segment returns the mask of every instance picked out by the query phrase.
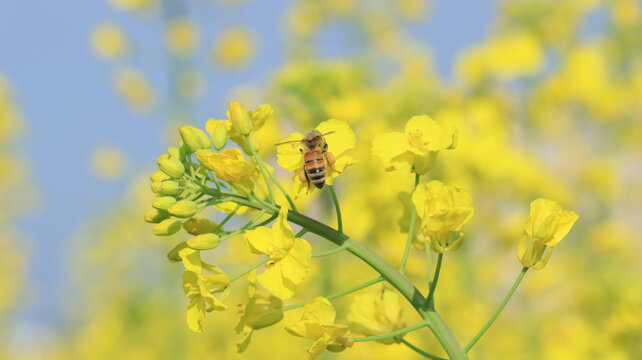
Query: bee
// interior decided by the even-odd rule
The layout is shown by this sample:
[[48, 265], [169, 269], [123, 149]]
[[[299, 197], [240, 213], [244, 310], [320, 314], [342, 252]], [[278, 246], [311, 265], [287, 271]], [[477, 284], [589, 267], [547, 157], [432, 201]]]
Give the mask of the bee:
[[310, 130], [301, 140], [287, 141], [275, 144], [280, 145], [300, 142], [303, 148], [299, 150], [303, 153], [304, 164], [303, 169], [299, 174], [299, 178], [302, 183], [308, 182], [308, 193], [310, 189], [310, 183], [314, 184], [319, 189], [324, 187], [326, 176], [326, 164], [334, 171], [338, 172], [333, 165], [336, 161], [334, 155], [328, 151], [328, 146], [324, 136], [334, 133], [333, 131], [322, 134], [316, 130]]

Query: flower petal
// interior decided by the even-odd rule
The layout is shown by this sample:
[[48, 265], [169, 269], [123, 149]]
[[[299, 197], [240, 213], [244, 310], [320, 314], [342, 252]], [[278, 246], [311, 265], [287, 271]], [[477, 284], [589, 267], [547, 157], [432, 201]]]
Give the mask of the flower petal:
[[378, 134], [374, 137], [373, 142], [372, 151], [374, 155], [380, 158], [386, 168], [390, 168], [392, 159], [409, 151], [411, 147], [410, 147], [407, 136], [403, 133], [399, 132], [392, 132], [388, 133]]
[[295, 238], [294, 244], [283, 259], [281, 259], [283, 276], [296, 284], [302, 281], [309, 270], [311, 259], [311, 246], [307, 241], [301, 238]]
[[250, 247], [251, 251], [256, 254], [268, 254], [269, 251], [271, 251], [273, 235], [273, 230], [265, 227], [258, 227], [257, 229], [251, 230], [245, 232], [244, 237]]
[[292, 229], [288, 223], [287, 220], [288, 207], [281, 207], [279, 214], [272, 228], [272, 241], [275, 248], [286, 250], [289, 250], [292, 246], [294, 242], [294, 234]]
[[[301, 151], [301, 144], [298, 142], [291, 142], [293, 143], [279, 145], [277, 148], [277, 161], [280, 166], [289, 172], [294, 172], [294, 171], [303, 167], [303, 154]], [[296, 132], [289, 135], [285, 141], [300, 141], [303, 137], [302, 133]]]
[[330, 119], [319, 124], [315, 129], [324, 134], [330, 132], [334, 132], [324, 136], [328, 146], [328, 151], [333, 153], [337, 157], [343, 154], [346, 150], [354, 148], [356, 143], [356, 136], [348, 124], [345, 121]]
[[296, 285], [289, 280], [283, 277], [282, 270], [282, 266], [281, 262], [277, 262], [268, 266], [265, 271], [257, 276], [258, 281], [261, 285], [275, 296], [284, 299], [290, 299], [294, 294]]
[[204, 331], [205, 305], [205, 302], [203, 298], [198, 296], [191, 298], [191, 299], [187, 309], [186, 321], [189, 328], [193, 331], [201, 333]]
[[333, 306], [326, 298], [322, 297], [318, 297], [305, 304], [304, 308], [303, 313], [301, 321], [312, 323], [329, 324], [333, 324], [336, 317], [336, 312]]
[[202, 266], [201, 267], [200, 251], [191, 249], [187, 247], [179, 251], [179, 255], [186, 271], [192, 272], [196, 274], [201, 274], [201, 270]]
[[333, 166], [337, 171], [334, 171], [330, 166], [326, 166], [326, 181], [325, 181], [327, 185], [333, 185], [333, 180], [340, 175], [340, 173], [344, 171], [346, 167], [356, 164], [356, 160], [349, 156], [344, 155], [337, 158]]

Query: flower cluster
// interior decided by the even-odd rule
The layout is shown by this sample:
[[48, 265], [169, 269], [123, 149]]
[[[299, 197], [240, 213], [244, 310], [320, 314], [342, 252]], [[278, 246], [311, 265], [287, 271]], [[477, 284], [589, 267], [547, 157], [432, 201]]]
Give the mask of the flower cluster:
[[[255, 331], [275, 324], [284, 319], [287, 310], [303, 306], [301, 320], [286, 327], [287, 333], [315, 341], [307, 350], [310, 359], [316, 359], [326, 350], [338, 352], [354, 345], [353, 333], [365, 335], [355, 341], [377, 341], [383, 344], [406, 343], [403, 334], [432, 324], [424, 311], [434, 311], [434, 294], [444, 253], [455, 250], [462, 245], [463, 236], [462, 228], [473, 217], [474, 209], [471, 195], [464, 190], [435, 180], [422, 182], [420, 178], [431, 170], [438, 152], [457, 147], [458, 132], [455, 128], [441, 125], [425, 115], [411, 117], [404, 133], [382, 133], [373, 138], [372, 152], [384, 161], [386, 169], [414, 173], [415, 184], [413, 192], [398, 196], [411, 210], [408, 216], [408, 237], [400, 269], [395, 272], [388, 266], [381, 265], [382, 260], [343, 233], [340, 206], [333, 184], [341, 173], [357, 161], [345, 152], [356, 147], [356, 136], [347, 122], [331, 119], [323, 122], [307, 135], [293, 133], [283, 142], [277, 144], [277, 163], [294, 177], [293, 195], [298, 196], [315, 180], [315, 189], [329, 185], [338, 220], [337, 230], [331, 229], [300, 212], [273, 172], [258, 154], [259, 145], [255, 134], [275, 114], [267, 104], [249, 112], [234, 100], [230, 105], [227, 120], [209, 120], [204, 131], [192, 126], [180, 127], [181, 143], [158, 157], [159, 170], [151, 176], [151, 189], [158, 195], [152, 202], [153, 209], [145, 215], [145, 220], [154, 224], [154, 234], [163, 236], [172, 235], [183, 229], [191, 236], [176, 245], [168, 254], [169, 260], [184, 265], [183, 290], [188, 299], [187, 324], [192, 331], [204, 332], [206, 313], [227, 310], [226, 302], [235, 281], [248, 275], [247, 302], [238, 306], [238, 322], [235, 329], [240, 338], [236, 345], [238, 353], [246, 350]], [[283, 301], [293, 298], [309, 274], [313, 258], [331, 255], [348, 249], [380, 273], [383, 279], [402, 293], [424, 318], [424, 322], [408, 327], [401, 311], [400, 296], [385, 284], [378, 293], [365, 293], [354, 297], [347, 315], [347, 325], [336, 324], [336, 312], [328, 297], [318, 297], [302, 304], [284, 306]], [[578, 216], [550, 200], [538, 199], [531, 204], [531, 214], [518, 249], [518, 256], [524, 267], [517, 284], [529, 268], [539, 269], [546, 265], [553, 247], [568, 233]], [[260, 255], [260, 260], [238, 275], [230, 277], [221, 269], [202, 260], [201, 253], [218, 247], [227, 240], [242, 239], [246, 249], [254, 255]], [[403, 271], [413, 242], [418, 249], [429, 248], [438, 254], [438, 261], [428, 294], [425, 298], [414, 287], [408, 292]], [[338, 248], [313, 256], [311, 244], [301, 236], [309, 231], [335, 242]], [[454, 340], [444, 340], [448, 334], [436, 332], [449, 355], [461, 356], [463, 349], [452, 346]], [[257, 213], [253, 219], [243, 226], [230, 230], [231, 219], [244, 213]], [[218, 223], [199, 214], [210, 206], [227, 215]], [[380, 281], [376, 279], [339, 295], [347, 294]], [[276, 185], [284, 197], [277, 199], [271, 185]], [[296, 235], [290, 221], [303, 228]], [[239, 147], [227, 146], [230, 139]], [[319, 184], [318, 174], [324, 174]]]

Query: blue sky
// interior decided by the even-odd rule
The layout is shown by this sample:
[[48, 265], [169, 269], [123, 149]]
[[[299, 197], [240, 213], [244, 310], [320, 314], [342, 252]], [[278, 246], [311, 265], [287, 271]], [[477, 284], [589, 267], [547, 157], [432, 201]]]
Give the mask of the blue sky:
[[[10, 81], [17, 93], [17, 99], [27, 121], [27, 130], [17, 149], [31, 161], [33, 179], [42, 197], [41, 205], [36, 213], [21, 220], [20, 227], [33, 241], [29, 270], [31, 296], [18, 315], [19, 321], [34, 322], [52, 326], [61, 321], [56, 300], [65, 282], [65, 263], [67, 243], [79, 225], [99, 212], [125, 193], [127, 179], [114, 183], [97, 180], [89, 171], [89, 156], [96, 145], [115, 145], [127, 152], [134, 168], [144, 168], [153, 164], [158, 154], [164, 151], [163, 134], [164, 115], [160, 113], [142, 117], [130, 112], [110, 88], [109, 76], [117, 67], [93, 57], [88, 46], [89, 33], [96, 23], [107, 20], [121, 24], [136, 41], [136, 49], [132, 63], [145, 71], [160, 92], [164, 89], [166, 63], [160, 36], [161, 24], [157, 18], [142, 18], [114, 10], [104, 1], [70, 0], [65, 1], [33, 0], [11, 0], [0, 2], [0, 72]], [[196, 104], [195, 123], [201, 123], [210, 117], [224, 113], [227, 93], [243, 83], [265, 84], [273, 70], [284, 64], [284, 37], [281, 19], [289, 1], [256, 1], [223, 11], [213, 2], [187, 1], [189, 6], [198, 6], [198, 13], [193, 12], [197, 21], [203, 25], [204, 51], [208, 50], [207, 39], [211, 39], [222, 28], [240, 23], [252, 26], [260, 34], [261, 40], [257, 61], [246, 71], [239, 73], [224, 73], [208, 71], [208, 86], [204, 98]], [[489, 28], [493, 10], [491, 1], [457, 1], [433, 1], [431, 17], [426, 21], [412, 26], [412, 34], [433, 49], [436, 67], [442, 77], [449, 78], [458, 51], [483, 39]], [[341, 47], [340, 31], [326, 31], [320, 41], [329, 56], [340, 56], [345, 49]]]

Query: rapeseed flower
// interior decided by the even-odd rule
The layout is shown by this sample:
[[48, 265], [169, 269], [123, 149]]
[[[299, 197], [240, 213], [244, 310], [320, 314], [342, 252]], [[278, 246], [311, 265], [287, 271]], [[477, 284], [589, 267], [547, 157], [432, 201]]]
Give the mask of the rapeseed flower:
[[541, 198], [533, 201], [530, 205], [530, 215], [518, 247], [518, 257], [524, 267], [531, 268], [537, 270], [543, 268], [547, 263], [553, 251], [553, 247], [561, 241], [568, 233], [573, 225], [577, 221], [578, 216], [575, 212], [562, 209], [561, 205], [554, 201]]
[[262, 227], [246, 232], [244, 236], [252, 252], [256, 254], [266, 254], [269, 259], [264, 272], [258, 275], [258, 282], [274, 295], [282, 299], [288, 299], [294, 295], [296, 284], [300, 283], [309, 271], [311, 259], [311, 246], [307, 241], [301, 238], [295, 238], [293, 231], [287, 222], [287, 207], [281, 207], [278, 217], [272, 228]]
[[[356, 141], [356, 137], [353, 131], [345, 121], [330, 119], [319, 124], [315, 129], [324, 135], [325, 142], [327, 143], [328, 161], [334, 160], [334, 164], [326, 164], [326, 175], [325, 184], [332, 185], [335, 178], [348, 166], [355, 164], [356, 160], [350, 156], [344, 154], [344, 152], [355, 147]], [[277, 152], [278, 164], [283, 168], [290, 172], [295, 172], [294, 182], [295, 194], [297, 197], [305, 190], [314, 188], [306, 182], [301, 181], [304, 164], [304, 155], [305, 151], [299, 141], [303, 139], [303, 134], [296, 132], [289, 135], [285, 141], [294, 141], [291, 143], [282, 145], [278, 147]]]
[[188, 56], [194, 53], [198, 46], [199, 38], [199, 33], [197, 24], [186, 18], [179, 18], [171, 21], [166, 31], [166, 44], [169, 51], [176, 56]]
[[94, 53], [101, 58], [107, 60], [117, 60], [123, 58], [129, 50], [129, 42], [126, 35], [118, 25], [111, 23], [100, 23], [93, 29], [90, 40], [91, 47]]
[[458, 132], [454, 127], [446, 127], [439, 124], [426, 115], [412, 117], [406, 124], [404, 133], [394, 132], [379, 134], [374, 138], [372, 150], [375, 155], [382, 159], [387, 171], [397, 170], [410, 171], [422, 175], [428, 172], [432, 163], [440, 150], [457, 148]]
[[[204, 332], [204, 321], [206, 313], [214, 310], [221, 311], [228, 308], [223, 302], [229, 293], [229, 288], [230, 278], [220, 269], [201, 261], [200, 256], [200, 251], [189, 248], [184, 248], [178, 252], [185, 269], [183, 277], [183, 289], [186, 296], [190, 301], [188, 306], [186, 319], [188, 326], [192, 331], [199, 332]], [[215, 297], [212, 293], [223, 292], [221, 299]], [[211, 274], [201, 274], [203, 268]]]
[[218, 153], [203, 149], [196, 152], [196, 156], [200, 163], [207, 168], [215, 172], [217, 178], [229, 183], [240, 193], [244, 195], [248, 194], [253, 190], [255, 178], [258, 173], [256, 165], [246, 161], [242, 152], [237, 148], [230, 148]]
[[212, 49], [212, 58], [216, 64], [228, 69], [235, 68], [242, 68], [249, 64], [256, 54], [256, 37], [254, 33], [251, 29], [242, 27], [235, 27], [224, 29], [218, 37], [215, 42]]
[[[354, 332], [369, 336], [388, 333], [402, 329], [406, 327], [406, 325], [402, 318], [402, 310], [399, 297], [395, 292], [383, 287], [381, 291], [376, 293], [368, 293], [355, 296], [351, 304], [347, 318], [350, 329]], [[395, 337], [378, 340], [382, 344], [391, 344], [395, 342]]]
[[353, 345], [354, 341], [347, 326], [339, 324], [334, 324], [336, 316], [336, 311], [328, 300], [323, 297], [317, 297], [309, 302], [304, 306], [302, 318], [298, 323], [286, 327], [286, 330], [293, 335], [314, 340], [316, 341], [307, 349], [310, 360], [318, 358], [326, 349], [333, 352], [340, 352]]
[[[412, 201], [417, 211], [417, 216], [421, 219], [420, 232], [417, 236], [419, 243], [429, 242], [432, 250], [438, 253], [457, 249], [463, 239], [463, 234], [459, 229], [472, 217], [474, 210], [470, 195], [462, 189], [446, 185], [435, 180], [428, 183], [420, 184], [412, 195]], [[454, 235], [458, 236], [455, 240]]]
[[143, 114], [148, 114], [153, 110], [156, 103], [156, 96], [153, 89], [144, 75], [140, 71], [133, 69], [126, 69], [124, 70], [119, 70], [113, 78], [113, 86], [117, 92], [134, 111]]
[[276, 324], [284, 317], [282, 310], [282, 300], [272, 295], [262, 292], [257, 292], [257, 274], [255, 269], [248, 274], [249, 287], [248, 285], [248, 302], [244, 305], [239, 305], [239, 319], [235, 329], [237, 333], [243, 336], [237, 344], [237, 351], [240, 353], [246, 350], [251, 338], [253, 331]]

